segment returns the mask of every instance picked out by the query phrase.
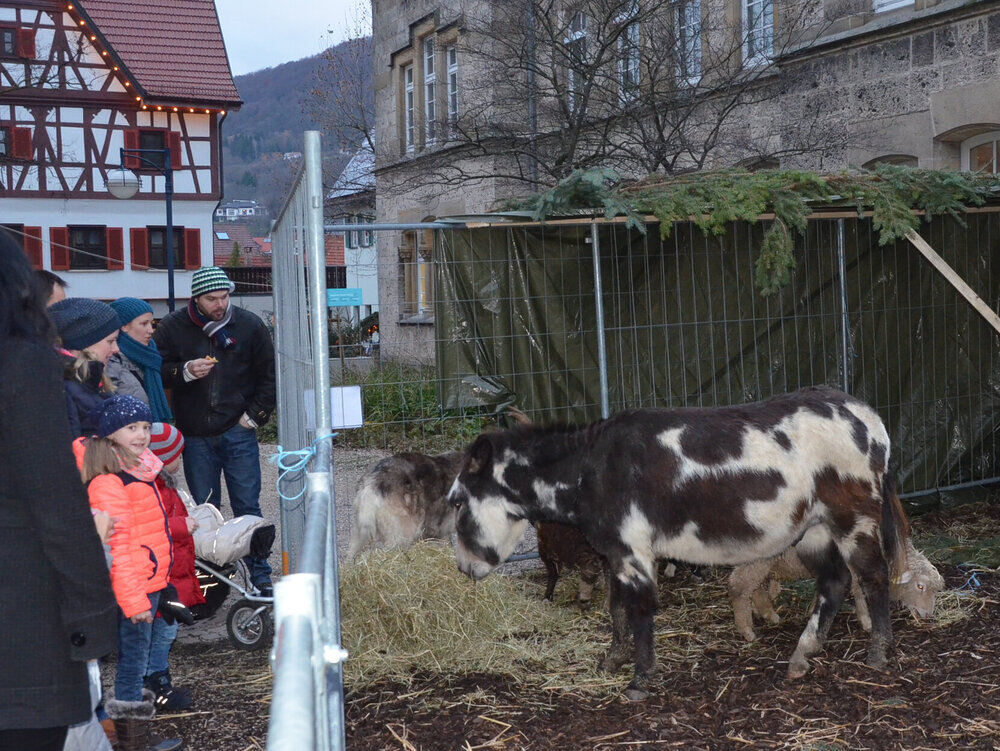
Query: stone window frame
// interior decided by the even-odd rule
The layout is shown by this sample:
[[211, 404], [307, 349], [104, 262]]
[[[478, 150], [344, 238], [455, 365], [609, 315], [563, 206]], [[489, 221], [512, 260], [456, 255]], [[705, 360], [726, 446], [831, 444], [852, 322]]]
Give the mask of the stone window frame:
[[[742, 35], [742, 48], [744, 67], [750, 68], [767, 66], [771, 62], [774, 51], [775, 8], [775, 0], [740, 0], [740, 27]], [[767, 23], [769, 30], [769, 36], [767, 40], [767, 52], [750, 54], [749, 43], [751, 31], [749, 21], [749, 7], [758, 5], [768, 12], [760, 17], [769, 17]]]
[[[395, 72], [397, 91], [397, 125], [401, 156], [412, 157], [424, 150], [437, 146], [446, 141], [451, 130], [442, 128], [438, 113], [449, 112], [448, 87], [436, 85], [440, 81], [448, 82], [449, 67], [447, 60], [447, 49], [456, 47], [456, 62], [459, 39], [459, 29], [452, 24], [437, 29], [432, 18], [411, 25], [410, 45], [392, 54], [391, 65]], [[425, 45], [429, 42], [434, 45], [433, 72], [426, 71]], [[428, 85], [433, 85], [434, 104], [429, 107], [427, 101]], [[428, 122], [428, 114], [434, 113], [434, 125]], [[408, 74], [413, 81], [407, 80]]]
[[633, 18], [638, 15], [639, 9], [637, 1], [633, 3], [615, 18], [616, 23], [625, 25], [625, 29], [618, 39], [617, 66], [617, 78], [619, 99], [624, 105], [636, 98], [641, 80], [641, 57], [640, 52], [641, 34], [640, 23]]
[[915, 4], [914, 0], [872, 0], [872, 11], [875, 13], [880, 13], [895, 10], [909, 6], [913, 6]]
[[995, 129], [978, 134], [970, 137], [961, 142], [961, 169], [968, 172], [971, 168], [971, 150], [975, 148], [992, 142], [994, 144], [993, 149], [993, 164], [994, 172], [991, 174], [1000, 174], [1000, 133], [1000, 129]]
[[458, 102], [458, 72], [459, 68], [457, 44], [451, 43], [444, 47], [445, 53], [446, 79], [447, 118], [449, 127], [449, 133], [452, 133], [457, 124], [459, 111]]
[[[677, 48], [677, 67], [676, 74], [679, 83], [697, 87], [702, 78], [702, 47], [703, 5], [702, 0], [674, 0], [673, 4], [675, 33]], [[685, 23], [685, 8], [693, 8], [691, 15], [698, 20], [693, 23], [689, 21]], [[695, 62], [693, 66], [689, 65], [689, 51], [686, 47], [686, 41], [691, 41], [690, 58]], [[683, 32], [685, 28], [693, 30], [691, 36], [685, 38]], [[773, 1], [772, 3], [772, 38], [773, 36]], [[745, 8], [747, 0], [741, 0]]]
[[434, 229], [425, 230], [408, 230], [403, 232], [398, 253], [400, 270], [400, 305], [398, 319], [399, 323], [432, 323], [434, 319], [434, 297], [433, 258]]
[[420, 44], [422, 63], [424, 142], [426, 146], [433, 146], [437, 141], [438, 110], [437, 67], [436, 35], [431, 34], [422, 38]]
[[[585, 11], [580, 8], [569, 8], [567, 12], [566, 30], [563, 39], [563, 44], [568, 56], [579, 47], [581, 51], [577, 54], [582, 61], [587, 59], [588, 28], [589, 20]], [[576, 99], [582, 92], [582, 80], [579, 80], [580, 74], [573, 64], [573, 60], [567, 60], [566, 81], [566, 87], [567, 105], [570, 112], [576, 112]]]

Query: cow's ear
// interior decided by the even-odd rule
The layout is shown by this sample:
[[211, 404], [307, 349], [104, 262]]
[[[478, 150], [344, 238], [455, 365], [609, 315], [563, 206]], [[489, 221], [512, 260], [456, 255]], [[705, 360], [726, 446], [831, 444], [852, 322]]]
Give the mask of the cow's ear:
[[474, 474], [479, 472], [492, 461], [493, 449], [492, 444], [487, 435], [481, 435], [473, 444], [469, 451], [468, 471]]

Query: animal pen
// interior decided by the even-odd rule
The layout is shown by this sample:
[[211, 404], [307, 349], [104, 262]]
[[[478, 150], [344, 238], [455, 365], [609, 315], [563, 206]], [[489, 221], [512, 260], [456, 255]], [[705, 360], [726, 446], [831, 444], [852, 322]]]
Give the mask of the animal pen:
[[[630, 408], [727, 405], [755, 401], [810, 385], [833, 385], [873, 405], [888, 425], [902, 490], [912, 503], [933, 503], [947, 492], [996, 482], [1000, 360], [996, 330], [909, 241], [880, 246], [870, 216], [840, 209], [812, 214], [805, 235], [795, 237], [796, 266], [791, 281], [776, 294], [764, 298], [754, 286], [754, 265], [768, 221], [728, 223], [720, 236], [707, 235], [690, 222], [677, 223], [663, 239], [657, 223], [647, 224], [645, 233], [627, 228], [624, 222], [573, 218], [545, 222], [488, 222], [438, 232], [436, 275], [437, 377], [443, 415], [515, 404], [538, 421], [584, 422]], [[921, 224], [920, 235], [995, 310], [1000, 297], [1000, 207], [992, 206]]]
[[[796, 266], [790, 282], [768, 298], [756, 289], [753, 269], [769, 220], [728, 223], [721, 235], [705, 234], [691, 222], [677, 222], [664, 235], [652, 220], [642, 233], [619, 220], [576, 216], [539, 223], [511, 213], [427, 224], [434, 237], [426, 302], [435, 334], [424, 366], [400, 367], [378, 360], [332, 369], [328, 322], [322, 255], [324, 236], [318, 134], [307, 134], [304, 166], [273, 229], [279, 441], [282, 447], [282, 543], [286, 575], [276, 586], [275, 682], [268, 740], [270, 749], [338, 749], [344, 747], [343, 694], [335, 507], [351, 499], [334, 497], [335, 454], [329, 428], [332, 408], [328, 386], [360, 385], [366, 426], [338, 437], [340, 445], [386, 451], [460, 448], [513, 404], [538, 422], [584, 422], [631, 408], [739, 404], [819, 383], [838, 387], [875, 406], [888, 427], [903, 492], [912, 504], [933, 505], [953, 491], [987, 485], [1000, 479], [996, 455], [1000, 370], [995, 313], [1000, 291], [1000, 205], [991, 205], [921, 223], [920, 234], [950, 268], [930, 262], [907, 240], [881, 246], [870, 215], [835, 207], [811, 214], [804, 236], [795, 236]], [[957, 291], [956, 273], [979, 293], [978, 310]], [[372, 231], [415, 231], [407, 225], [369, 225]]]

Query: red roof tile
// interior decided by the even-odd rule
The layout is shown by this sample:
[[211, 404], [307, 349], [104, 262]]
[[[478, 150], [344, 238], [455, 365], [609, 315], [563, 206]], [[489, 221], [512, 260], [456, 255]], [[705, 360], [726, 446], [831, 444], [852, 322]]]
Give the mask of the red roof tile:
[[171, 0], [167, 4], [161, 0], [79, 0], [78, 7], [88, 16], [149, 98], [179, 100], [184, 103], [201, 103], [239, 107], [241, 101], [233, 80], [214, 0]]

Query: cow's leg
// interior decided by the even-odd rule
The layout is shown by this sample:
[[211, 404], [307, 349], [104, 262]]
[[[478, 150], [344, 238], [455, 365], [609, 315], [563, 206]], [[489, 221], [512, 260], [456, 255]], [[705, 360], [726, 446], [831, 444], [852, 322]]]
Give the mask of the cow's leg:
[[892, 640], [890, 616], [890, 603], [888, 567], [882, 552], [879, 540], [874, 536], [859, 534], [850, 542], [843, 544], [843, 553], [849, 562], [864, 595], [871, 626], [871, 640], [866, 663], [873, 667], [883, 667], [887, 659], [887, 652]]
[[774, 600], [776, 596], [772, 594], [772, 589], [771, 584], [774, 584], [773, 580], [766, 585], [760, 587], [752, 593], [752, 598], [754, 613], [768, 622], [772, 624], [780, 623], [780, 618], [774, 608]]
[[827, 636], [834, 617], [840, 609], [850, 580], [850, 572], [843, 558], [835, 545], [828, 541], [820, 550], [803, 550], [801, 545], [798, 552], [804, 563], [816, 576], [817, 597], [813, 611], [790, 660], [788, 670], [789, 679], [801, 678], [808, 670], [808, 657], [819, 651]]
[[855, 607], [856, 614], [859, 622], [863, 630], [870, 632], [872, 627], [871, 620], [864, 593], [860, 585], [857, 577], [855, 576], [852, 581], [851, 588], [851, 592]]
[[770, 567], [770, 560], [764, 560], [738, 566], [733, 569], [728, 580], [728, 589], [734, 612], [734, 618], [737, 630], [746, 640], [752, 642], [757, 638], [753, 629], [752, 606], [753, 593], [766, 581]]
[[654, 618], [657, 600], [655, 584], [644, 578], [640, 580], [634, 579], [622, 585], [625, 607], [634, 642], [635, 670], [633, 678], [626, 690], [626, 696], [634, 702], [648, 698], [650, 677], [655, 664], [655, 656], [653, 635], [654, 629]]
[[626, 611], [622, 584], [609, 568], [606, 572], [606, 576], [609, 596], [609, 609], [612, 631], [612, 641], [606, 656], [599, 662], [599, 669], [610, 672], [616, 672], [629, 658], [628, 652], [630, 635], [628, 619]]
[[555, 561], [548, 557], [542, 559], [547, 573], [547, 582], [544, 597], [545, 600], [552, 601], [555, 587], [559, 576], [559, 569]]

